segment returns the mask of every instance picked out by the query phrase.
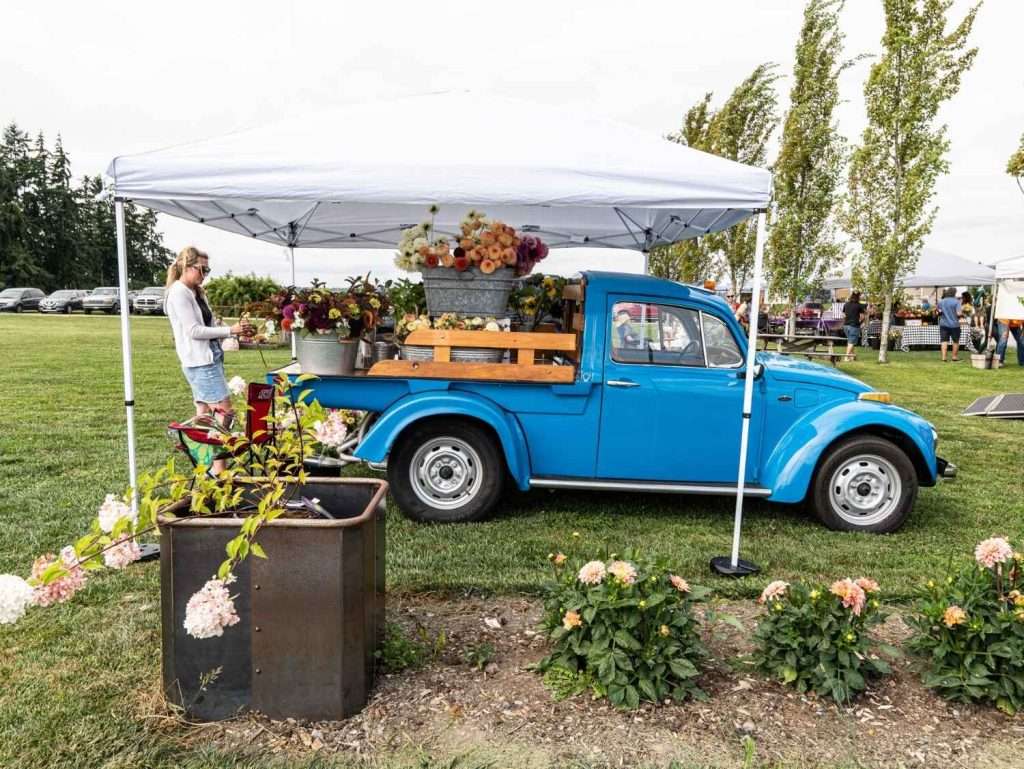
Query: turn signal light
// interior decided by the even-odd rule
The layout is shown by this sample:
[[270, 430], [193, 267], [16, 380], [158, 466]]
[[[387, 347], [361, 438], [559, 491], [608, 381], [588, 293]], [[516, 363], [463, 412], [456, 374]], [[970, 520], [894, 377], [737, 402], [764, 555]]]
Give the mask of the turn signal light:
[[891, 393], [878, 391], [861, 392], [858, 397], [859, 400], [880, 402], [881, 403], [892, 404], [892, 398], [890, 394]]

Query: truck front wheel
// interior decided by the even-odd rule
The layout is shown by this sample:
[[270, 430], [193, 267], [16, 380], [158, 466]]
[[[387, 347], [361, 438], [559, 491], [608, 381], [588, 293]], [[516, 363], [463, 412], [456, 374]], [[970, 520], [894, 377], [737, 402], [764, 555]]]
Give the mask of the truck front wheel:
[[388, 460], [388, 480], [397, 505], [408, 518], [423, 522], [466, 522], [479, 520], [489, 513], [501, 497], [505, 475], [504, 459], [494, 438], [486, 429], [466, 421], [431, 420], [412, 427], [400, 437]]
[[918, 479], [913, 463], [902, 449], [884, 438], [861, 434], [842, 441], [832, 448], [815, 475], [810, 497], [812, 508], [821, 522], [831, 530], [888, 533], [898, 530], [914, 506], [918, 489]]

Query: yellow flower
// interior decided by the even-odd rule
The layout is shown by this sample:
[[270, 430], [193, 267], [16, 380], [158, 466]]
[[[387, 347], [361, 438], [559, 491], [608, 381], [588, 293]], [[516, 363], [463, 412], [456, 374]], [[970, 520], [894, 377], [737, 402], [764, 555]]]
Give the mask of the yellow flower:
[[668, 626], [663, 624], [659, 629], [659, 634], [665, 637], [670, 636], [670, 630]]
[[817, 600], [820, 596], [821, 594], [819, 590], [815, 589], [810, 592], [809, 596], [811, 600]]
[[351, 316], [356, 317], [360, 316], [361, 312], [359, 305], [355, 303], [349, 303], [347, 306], [348, 311]]
[[877, 599], [871, 599], [870, 604], [871, 608], [879, 608], [881, 602]]
[[554, 559], [554, 553], [549, 553], [547, 557], [549, 561]]
[[331, 308], [328, 313], [328, 317], [331, 319], [337, 319], [341, 317], [341, 312], [336, 308]]
[[847, 632], [845, 636], [845, 640], [852, 643], [852, 642], [856, 640], [856, 634], [851, 631]]
[[574, 538], [578, 538], [581, 536], [579, 532], [578, 531], [574, 531], [571, 536]]
[[580, 614], [575, 611], [567, 611], [564, 616], [562, 623], [564, 628], [568, 631], [570, 631], [582, 625], [582, 620]]
[[935, 583], [934, 580], [929, 579], [926, 584], [926, 585], [929, 589], [933, 589], [935, 587]]
[[376, 297], [372, 297], [369, 301], [370, 306], [374, 309], [379, 309], [381, 305], [380, 300]]
[[773, 611], [778, 612], [783, 611], [783, 604], [779, 601], [774, 601], [772, 604]]
[[645, 609], [647, 605], [645, 600], [640, 600], [638, 604], [638, 608], [642, 609], [641, 610]]

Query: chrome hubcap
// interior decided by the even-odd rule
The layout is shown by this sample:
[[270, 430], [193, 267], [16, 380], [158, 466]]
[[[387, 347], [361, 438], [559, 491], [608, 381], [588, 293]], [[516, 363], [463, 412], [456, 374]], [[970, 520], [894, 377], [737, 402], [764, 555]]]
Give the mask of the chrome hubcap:
[[902, 490], [902, 482], [896, 469], [887, 459], [872, 455], [860, 455], [849, 459], [836, 470], [831, 479], [829, 494], [833, 510], [844, 521], [859, 526], [872, 525], [888, 517], [898, 506]]
[[424, 443], [416, 452], [410, 465], [410, 482], [417, 496], [431, 507], [443, 509], [455, 509], [463, 506], [475, 498], [479, 490], [481, 465], [479, 455], [469, 444], [455, 437], [438, 437]]

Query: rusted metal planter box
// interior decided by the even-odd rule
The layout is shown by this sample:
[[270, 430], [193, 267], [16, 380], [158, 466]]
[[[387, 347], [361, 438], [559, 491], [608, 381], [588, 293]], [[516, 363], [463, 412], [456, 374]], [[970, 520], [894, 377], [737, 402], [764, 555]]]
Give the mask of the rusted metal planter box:
[[161, 571], [163, 683], [167, 698], [198, 720], [227, 719], [244, 710], [255, 710], [274, 718], [341, 719], [359, 712], [366, 703], [373, 682], [374, 656], [384, 632], [385, 517], [386, 482], [375, 479], [311, 479], [295, 496], [316, 497], [327, 510], [343, 519], [278, 519], [266, 525], [258, 538], [269, 558], [248, 557], [236, 571], [237, 581], [231, 585], [240, 622], [226, 629], [221, 637], [195, 640], [183, 627], [188, 599], [214, 574], [225, 555], [225, 546], [238, 532], [239, 518], [184, 518], [162, 521]]

